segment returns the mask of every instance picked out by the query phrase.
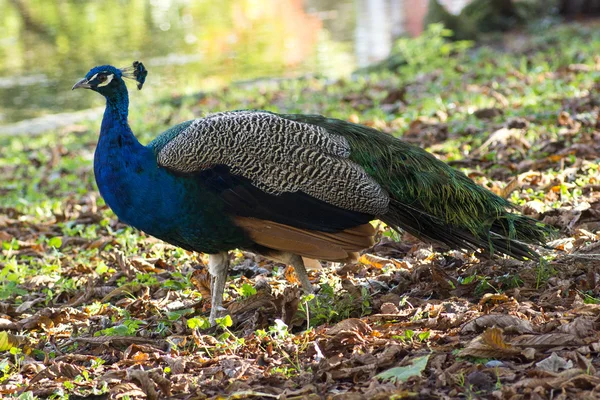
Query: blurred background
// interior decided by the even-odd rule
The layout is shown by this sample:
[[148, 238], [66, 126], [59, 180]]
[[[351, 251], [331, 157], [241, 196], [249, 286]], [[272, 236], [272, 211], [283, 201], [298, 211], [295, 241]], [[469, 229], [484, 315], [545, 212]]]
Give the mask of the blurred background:
[[[0, 0], [0, 132], [16, 133], [29, 129], [27, 124], [13, 125], [17, 122], [53, 114], [78, 111], [103, 106], [102, 98], [82, 92], [71, 92], [70, 87], [93, 66], [103, 64], [126, 66], [134, 60], [142, 60], [150, 70], [150, 80], [142, 96], [155, 98], [158, 90], [182, 94], [214, 90], [231, 82], [250, 81], [263, 78], [294, 77], [311, 74], [334, 78], [348, 75], [356, 69], [384, 60], [398, 37], [419, 35], [427, 22], [443, 22], [456, 33], [456, 39], [474, 39], [479, 31], [503, 30], [528, 17], [517, 5], [535, 3], [538, 9], [525, 9], [539, 17], [540, 4], [544, 13], [555, 7], [562, 14], [575, 13], [598, 6], [599, 1], [569, 0], [476, 0], [180, 0], [59, 0]], [[467, 7], [472, 7], [468, 20], [453, 20]], [[471, 24], [473, 13], [478, 19], [479, 26]]]
[[[93, 66], [108, 63], [123, 67], [138, 59], [149, 67], [151, 83], [144, 89], [151, 95], [153, 90], [166, 88], [182, 93], [216, 89], [230, 82], [273, 77], [293, 77], [308, 74], [317, 74], [332, 78], [350, 74], [353, 70], [383, 59], [389, 54], [394, 38], [404, 35], [417, 35], [422, 31], [428, 0], [155, 0], [113, 0], [97, 1], [75, 0], [0, 0], [0, 126], [49, 114], [70, 112], [104, 105], [101, 98], [80, 92], [71, 92], [70, 87]], [[468, 0], [443, 0], [443, 4], [453, 13], [459, 12]]]

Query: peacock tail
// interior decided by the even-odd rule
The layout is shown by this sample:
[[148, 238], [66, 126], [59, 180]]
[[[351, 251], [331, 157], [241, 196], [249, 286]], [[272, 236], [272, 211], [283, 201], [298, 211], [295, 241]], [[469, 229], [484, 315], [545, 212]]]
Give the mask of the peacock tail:
[[366, 126], [360, 125], [316, 115], [287, 115], [281, 117], [315, 125], [347, 138], [352, 149], [350, 159], [359, 165], [383, 187], [390, 197], [390, 206], [388, 212], [377, 217], [394, 229], [402, 229], [419, 238], [442, 243], [454, 248], [483, 249], [492, 255], [495, 251], [520, 259], [526, 258], [538, 259], [537, 253], [525, 244], [542, 245], [555, 234], [553, 229], [531, 218], [515, 213], [515, 206], [507, 200], [476, 184], [464, 174], [439, 160], [423, 149]]

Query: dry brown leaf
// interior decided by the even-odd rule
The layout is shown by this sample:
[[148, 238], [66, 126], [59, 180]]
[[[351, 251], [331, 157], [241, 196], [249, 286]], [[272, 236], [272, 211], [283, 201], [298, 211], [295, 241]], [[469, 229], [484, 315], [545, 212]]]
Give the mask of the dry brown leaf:
[[487, 329], [484, 333], [469, 343], [467, 347], [460, 351], [460, 357], [468, 356], [486, 358], [513, 358], [521, 355], [521, 351], [510, 344], [504, 341], [502, 330], [496, 327], [492, 327]]
[[570, 334], [582, 339], [587, 338], [592, 338], [597, 337], [599, 333], [597, 327], [598, 324], [595, 321], [588, 318], [578, 317], [573, 320], [573, 321], [559, 327], [558, 329], [560, 332]]
[[135, 399], [139, 398], [143, 398], [147, 395], [140, 388], [139, 386], [134, 383], [130, 382], [126, 382], [117, 385], [111, 388], [110, 393], [111, 397], [117, 400], [121, 399], [125, 397]]
[[179, 357], [163, 356], [162, 359], [164, 361], [168, 364], [171, 369], [171, 373], [174, 375], [182, 374], [185, 372], [186, 366], [186, 362], [183, 358]]
[[511, 194], [520, 187], [520, 183], [518, 177], [516, 177], [509, 181], [506, 185], [506, 186], [499, 191], [498, 195], [503, 198], [508, 199]]
[[349, 318], [342, 321], [331, 327], [326, 331], [327, 335], [335, 335], [343, 331], [356, 331], [363, 335], [371, 332], [372, 330], [365, 322], [357, 318]]
[[66, 378], [72, 380], [81, 373], [81, 369], [77, 366], [69, 363], [59, 362], [55, 362], [45, 369], [40, 372], [36, 375], [30, 380], [29, 384], [32, 385], [44, 379], [55, 380], [59, 378]]
[[48, 307], [40, 310], [30, 317], [25, 318], [19, 322], [22, 328], [27, 330], [41, 326], [45, 326], [47, 327], [51, 325], [65, 323], [71, 323], [74, 321], [86, 321], [88, 317], [87, 313], [84, 312], [71, 307], [54, 308]]
[[[132, 344], [136, 344], [139, 345], [143, 344], [150, 345], [163, 348], [165, 345], [165, 341], [161, 339], [153, 339], [141, 337], [131, 336], [108, 336], [88, 337], [79, 337], [75, 337], [71, 339], [74, 342], [89, 343], [87, 344], [107, 346], [111, 345], [120, 346], [128, 346]], [[159, 350], [157, 347], [155, 350]]]
[[511, 315], [501, 314], [488, 314], [477, 318], [467, 323], [462, 327], [461, 331], [463, 334], [470, 333], [480, 332], [485, 329], [494, 326], [502, 329], [507, 332], [514, 333], [533, 333], [533, 328], [530, 322]]
[[588, 358], [586, 357], [578, 351], [574, 351], [574, 357], [578, 366], [581, 370], [585, 371], [591, 375], [596, 375], [596, 369], [593, 364], [592, 361], [594, 361], [593, 358]]
[[288, 283], [293, 284], [300, 284], [300, 282], [298, 278], [294, 268], [291, 266], [287, 266], [284, 271], [284, 277]]
[[209, 273], [204, 269], [201, 270], [197, 269], [194, 270], [190, 279], [191, 282], [195, 287], [201, 294], [203, 299], [211, 299], [211, 279]]
[[394, 315], [398, 314], [400, 312], [398, 308], [394, 303], [386, 302], [387, 303], [383, 303], [380, 307], [380, 312], [381, 314]]
[[385, 258], [370, 254], [365, 253], [359, 258], [358, 262], [361, 264], [373, 267], [378, 269], [382, 269], [383, 268], [387, 265], [391, 263], [391, 260]]
[[24, 335], [17, 335], [1, 330], [0, 331], [0, 352], [4, 352], [9, 350], [13, 347], [21, 348], [32, 343], [32, 338]]
[[590, 66], [586, 64], [578, 63], [576, 64], [572, 64], [568, 65], [567, 70], [570, 72], [589, 72], [593, 70], [593, 67]]
[[511, 340], [512, 344], [519, 347], [529, 347], [539, 349], [544, 349], [558, 347], [573, 347], [582, 345], [584, 343], [578, 338], [572, 334], [560, 333], [549, 333], [551, 334], [533, 335], [523, 335], [516, 337]]
[[156, 384], [160, 389], [160, 391], [165, 395], [162, 397], [171, 398], [171, 381], [162, 375], [162, 371], [159, 369], [155, 369], [149, 372], [149, 376]]
[[143, 257], [139, 256], [128, 257], [129, 262], [137, 269], [144, 272], [150, 273], [154, 273], [159, 274], [165, 272], [165, 270], [161, 268], [157, 268], [155, 264], [150, 262]]
[[572, 126], [574, 122], [569, 113], [565, 111], [561, 111], [558, 116], [557, 121], [559, 125], [568, 127]]
[[480, 306], [488, 303], [495, 304], [505, 303], [506, 302], [511, 301], [509, 297], [505, 294], [490, 293], [486, 293], [481, 299], [479, 302]]
[[15, 314], [20, 314], [26, 311], [31, 312], [31, 308], [35, 305], [46, 300], [43, 298], [39, 298], [34, 300], [24, 302], [15, 309]]
[[104, 303], [109, 301], [113, 298], [117, 296], [134, 294], [144, 287], [140, 284], [136, 282], [129, 282], [113, 290], [102, 298], [101, 302]]
[[545, 377], [541, 378], [527, 378], [521, 379], [514, 384], [513, 387], [516, 390], [524, 388], [532, 389], [541, 388], [551, 389], [553, 387], [552, 385], [555, 380], [555, 377]]
[[53, 328], [54, 326], [54, 321], [49, 317], [45, 315], [40, 315], [40, 316], [37, 322], [38, 322], [39, 327], [47, 331]]
[[147, 361], [148, 361], [150, 357], [149, 356], [147, 353], [139, 352], [135, 352], [131, 358], [135, 363], [142, 364]]
[[330, 372], [332, 378], [337, 380], [342, 379], [346, 379], [359, 377], [363, 379], [368, 379], [375, 375], [375, 373], [377, 370], [377, 366], [372, 364], [373, 365], [365, 365], [348, 368], [341, 368]]
[[128, 278], [132, 279], [134, 278], [136, 274], [136, 270], [133, 266], [129, 259], [127, 259], [127, 258], [123, 252], [119, 251], [115, 251], [114, 254], [116, 258], [116, 260], [121, 270]]
[[21, 328], [20, 324], [5, 318], [0, 318], [0, 330], [20, 330]]
[[580, 373], [580, 374], [564, 382], [560, 385], [562, 389], [571, 388], [575, 388], [579, 390], [592, 390], [596, 388], [600, 385], [600, 377], [591, 375], [584, 373]]
[[523, 131], [520, 129], [511, 129], [504, 127], [499, 129], [492, 133], [486, 141], [477, 149], [473, 151], [472, 156], [477, 156], [481, 154], [485, 151], [490, 147], [499, 145], [506, 146], [510, 140], [514, 140], [520, 143], [524, 147], [529, 149], [530, 145], [524, 138], [523, 135]]
[[232, 302], [227, 306], [227, 310], [229, 314], [233, 316], [239, 314], [244, 313], [261, 308], [262, 307], [271, 309], [273, 313], [276, 309], [274, 301], [275, 300], [273, 296], [267, 293], [261, 291], [256, 294], [252, 296], [246, 298], [239, 301]]
[[276, 305], [280, 312], [281, 318], [286, 325], [290, 326], [297, 311], [300, 303], [300, 288], [296, 287], [291, 287], [289, 286], [284, 289], [284, 293], [276, 299]]
[[491, 347], [504, 350], [508, 350], [512, 349], [512, 346], [504, 341], [502, 329], [497, 327], [493, 327], [486, 330], [481, 336], [482, 342], [487, 345]]
[[103, 249], [109, 244], [113, 244], [116, 240], [112, 237], [101, 237], [88, 244], [87, 247], [89, 249]]
[[299, 399], [306, 399], [310, 400], [312, 395], [316, 395], [317, 396], [313, 398], [318, 399], [322, 398], [316, 394], [317, 388], [312, 384], [308, 384], [303, 387], [296, 390], [287, 389], [284, 391], [285, 399], [290, 400], [294, 398]]
[[477, 110], [472, 114], [477, 118], [480, 119], [490, 119], [504, 114], [503, 110], [499, 108], [482, 108]]
[[147, 371], [131, 369], [127, 371], [127, 378], [130, 380], [134, 380], [138, 382], [141, 389], [146, 395], [149, 400], [158, 400], [159, 396], [156, 390], [154, 381], [151, 379], [150, 375]]

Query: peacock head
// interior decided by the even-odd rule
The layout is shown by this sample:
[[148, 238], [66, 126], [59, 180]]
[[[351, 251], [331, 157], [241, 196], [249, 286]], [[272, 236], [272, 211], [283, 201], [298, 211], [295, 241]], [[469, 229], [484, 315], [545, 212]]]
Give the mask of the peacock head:
[[85, 78], [76, 83], [72, 89], [85, 88], [93, 90], [107, 97], [126, 89], [123, 78], [129, 78], [135, 80], [137, 84], [137, 87], [140, 91], [146, 79], [148, 72], [141, 62], [135, 61], [132, 66], [120, 69], [110, 65], [96, 66], [89, 71]]

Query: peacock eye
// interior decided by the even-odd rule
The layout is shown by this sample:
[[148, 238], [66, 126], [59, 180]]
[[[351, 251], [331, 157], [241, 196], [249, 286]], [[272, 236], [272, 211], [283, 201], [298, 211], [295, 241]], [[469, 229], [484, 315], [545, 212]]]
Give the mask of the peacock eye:
[[102, 82], [106, 81], [107, 77], [107, 75], [103, 74], [99, 74], [97, 78], [99, 82]]

